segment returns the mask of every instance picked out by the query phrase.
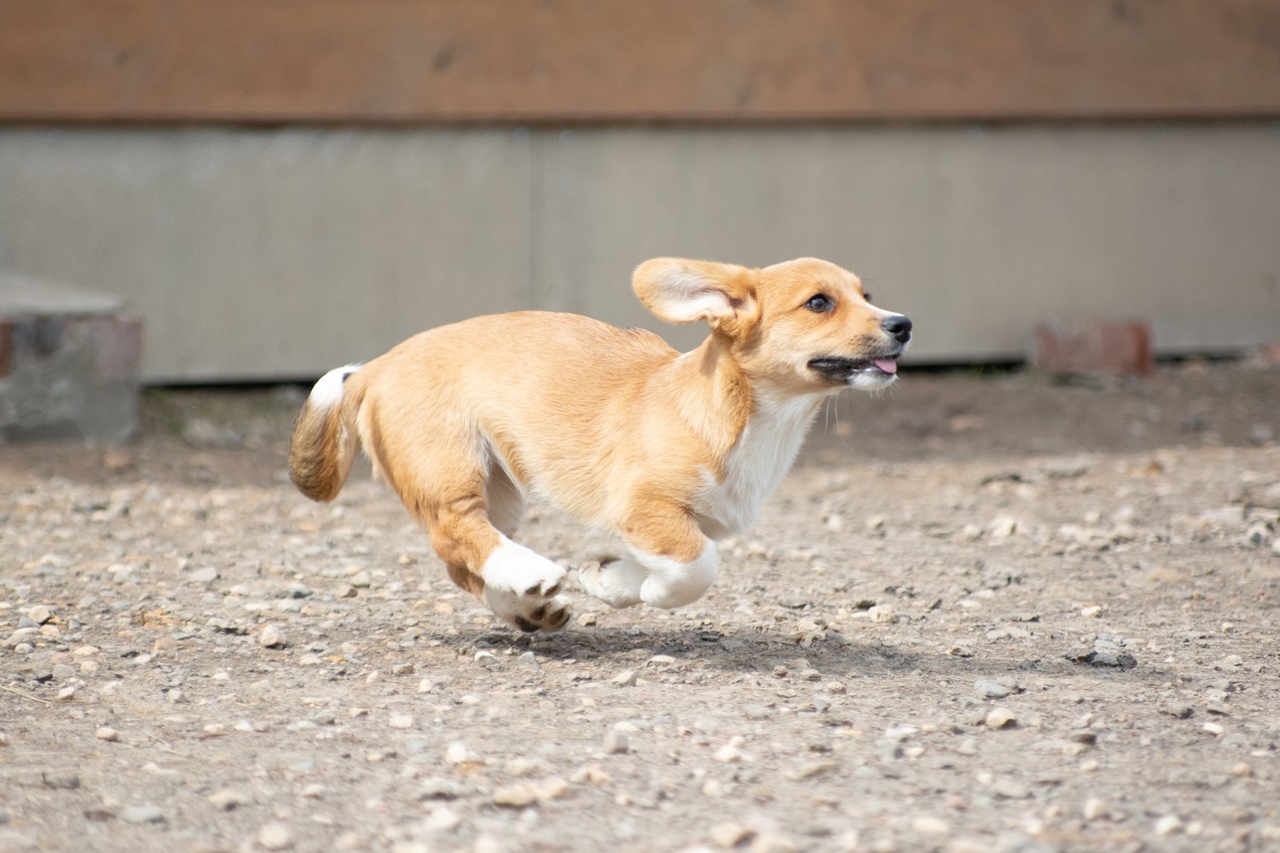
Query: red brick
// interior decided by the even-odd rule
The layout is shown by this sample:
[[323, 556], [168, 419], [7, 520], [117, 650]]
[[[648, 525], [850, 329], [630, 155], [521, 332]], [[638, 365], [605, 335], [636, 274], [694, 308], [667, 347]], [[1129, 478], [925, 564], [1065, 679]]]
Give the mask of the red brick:
[[1090, 320], [1056, 321], [1042, 324], [1036, 328], [1031, 361], [1033, 367], [1044, 372], [1059, 374], [1107, 374], [1149, 376], [1154, 372], [1154, 353], [1149, 325], [1143, 321], [1094, 319]]

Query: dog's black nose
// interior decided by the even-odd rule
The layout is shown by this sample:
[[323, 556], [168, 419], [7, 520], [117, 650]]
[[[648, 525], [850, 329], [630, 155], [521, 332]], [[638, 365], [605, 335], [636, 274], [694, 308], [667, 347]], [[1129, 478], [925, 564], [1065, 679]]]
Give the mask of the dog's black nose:
[[884, 320], [882, 324], [882, 328], [896, 339], [900, 343], [905, 344], [911, 339], [912, 321], [904, 315], [893, 315]]

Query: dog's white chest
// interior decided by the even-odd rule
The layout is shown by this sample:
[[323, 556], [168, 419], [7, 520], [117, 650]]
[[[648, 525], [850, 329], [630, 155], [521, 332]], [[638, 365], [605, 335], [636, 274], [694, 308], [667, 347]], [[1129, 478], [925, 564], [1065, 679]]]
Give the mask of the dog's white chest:
[[787, 401], [775, 406], [764, 404], [753, 416], [727, 459], [723, 481], [710, 483], [696, 506], [703, 532], [712, 539], [723, 538], [753, 526], [757, 520], [762, 502], [777, 486], [790, 468], [802, 443], [817, 406], [818, 398], [807, 397]]

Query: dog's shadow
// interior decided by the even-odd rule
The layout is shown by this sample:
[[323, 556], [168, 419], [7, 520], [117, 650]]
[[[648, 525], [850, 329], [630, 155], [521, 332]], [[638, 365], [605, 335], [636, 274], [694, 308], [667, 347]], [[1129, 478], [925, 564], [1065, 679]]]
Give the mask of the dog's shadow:
[[1117, 680], [1160, 683], [1169, 677], [1162, 667], [1146, 665], [1124, 668], [1086, 665], [1055, 649], [1038, 649], [1032, 657], [1011, 656], [1006, 648], [970, 657], [906, 649], [878, 640], [818, 639], [808, 646], [748, 629], [722, 631], [692, 628], [679, 628], [638, 631], [634, 628], [597, 627], [588, 630], [570, 629], [554, 634], [525, 634], [501, 628], [449, 640], [460, 656], [482, 650], [515, 654], [532, 651], [541, 661], [615, 663], [618, 671], [655, 665], [690, 675], [709, 669], [720, 673], [812, 679], [817, 683], [849, 677], [875, 679], [991, 679], [1037, 675], [1100, 682]]

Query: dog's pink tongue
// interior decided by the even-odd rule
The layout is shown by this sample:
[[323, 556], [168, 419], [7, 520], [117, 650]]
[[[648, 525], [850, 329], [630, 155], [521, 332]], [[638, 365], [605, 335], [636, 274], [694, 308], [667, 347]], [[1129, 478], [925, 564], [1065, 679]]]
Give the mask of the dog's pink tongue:
[[897, 364], [895, 359], [876, 359], [872, 363], [884, 372], [890, 374], [895, 374], [897, 371]]

